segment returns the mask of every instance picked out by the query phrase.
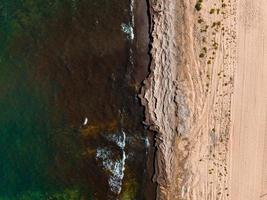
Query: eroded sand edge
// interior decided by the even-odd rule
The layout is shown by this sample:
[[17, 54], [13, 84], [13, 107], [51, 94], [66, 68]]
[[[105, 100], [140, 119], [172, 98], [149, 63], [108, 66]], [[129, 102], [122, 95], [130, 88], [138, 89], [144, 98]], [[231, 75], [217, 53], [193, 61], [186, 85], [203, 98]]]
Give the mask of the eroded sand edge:
[[156, 171], [154, 179], [158, 184], [157, 199], [182, 199], [191, 200], [214, 199], [229, 199], [229, 187], [230, 151], [231, 107], [235, 66], [236, 62], [236, 2], [219, 0], [196, 1], [188, 0], [150, 0], [150, 11], [152, 22], [152, 48], [151, 52], [152, 60], [149, 77], [145, 80], [141, 95], [142, 103], [146, 109], [146, 123], [157, 132], [156, 145], [157, 149], [156, 158]]

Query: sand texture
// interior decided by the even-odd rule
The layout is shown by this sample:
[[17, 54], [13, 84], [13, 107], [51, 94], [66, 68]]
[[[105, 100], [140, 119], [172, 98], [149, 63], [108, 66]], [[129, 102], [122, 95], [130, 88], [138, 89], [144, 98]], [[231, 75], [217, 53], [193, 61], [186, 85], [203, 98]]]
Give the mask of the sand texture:
[[158, 185], [157, 194], [157, 200], [223, 200], [227, 199], [236, 200], [248, 200], [267, 199], [267, 139], [266, 135], [267, 87], [267, 53], [265, 46], [267, 39], [267, 1], [261, 0], [149, 0], [151, 20], [151, 35], [152, 41], [150, 74], [145, 81], [140, 95], [142, 102], [146, 109], [146, 124], [157, 133], [156, 142], [157, 148], [155, 162], [156, 171], [154, 177]]
[[244, 0], [239, 2], [238, 7], [238, 21], [237, 26], [238, 30], [237, 47], [238, 64], [236, 69], [235, 78], [234, 96], [232, 112], [232, 151], [231, 196], [233, 200], [263, 200], [267, 199], [267, 121], [267, 58], [267, 1], [261, 0]]

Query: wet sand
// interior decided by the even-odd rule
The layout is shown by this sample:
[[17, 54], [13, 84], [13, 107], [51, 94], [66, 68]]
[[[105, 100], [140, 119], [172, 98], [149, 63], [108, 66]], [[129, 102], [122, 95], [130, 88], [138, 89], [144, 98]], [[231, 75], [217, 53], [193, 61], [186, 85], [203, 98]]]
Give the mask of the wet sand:
[[[150, 57], [149, 51], [150, 39], [149, 30], [150, 26], [149, 21], [149, 10], [147, 1], [136, 1], [135, 12], [135, 23], [136, 25], [135, 30], [136, 38], [134, 46], [135, 57], [134, 78], [135, 83], [137, 83], [138, 87], [138, 91], [139, 93], [142, 86], [143, 80], [147, 77], [149, 73]], [[143, 191], [145, 195], [146, 200], [151, 200], [156, 198], [156, 183], [153, 181], [154, 171], [155, 147], [154, 144], [155, 133], [147, 129], [146, 135], [148, 144], [147, 151], [146, 163], [145, 172], [145, 183]], [[144, 109], [143, 112], [144, 114]]]

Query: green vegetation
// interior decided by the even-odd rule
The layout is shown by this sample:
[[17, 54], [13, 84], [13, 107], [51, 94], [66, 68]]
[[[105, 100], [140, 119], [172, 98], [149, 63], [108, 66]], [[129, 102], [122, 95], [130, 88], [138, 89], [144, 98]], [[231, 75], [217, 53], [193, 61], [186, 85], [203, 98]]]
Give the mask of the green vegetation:
[[195, 8], [198, 12], [199, 11], [202, 9], [202, 4], [203, 0], [198, 0], [195, 6]]
[[215, 9], [213, 8], [212, 8], [209, 13], [212, 14], [216, 13], [215, 12]]
[[201, 58], [202, 58], [206, 55], [204, 53], [200, 53], [199, 56]]
[[198, 18], [198, 23], [203, 23], [204, 21], [204, 20], [200, 18], [199, 20]]

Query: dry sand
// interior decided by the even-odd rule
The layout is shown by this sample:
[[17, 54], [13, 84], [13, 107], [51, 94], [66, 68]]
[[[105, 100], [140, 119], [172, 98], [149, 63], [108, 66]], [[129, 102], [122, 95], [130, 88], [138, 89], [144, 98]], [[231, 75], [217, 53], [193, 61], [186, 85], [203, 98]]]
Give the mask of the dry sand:
[[233, 200], [250, 200], [267, 199], [267, 128], [267, 114], [267, 47], [267, 1], [263, 0], [241, 0], [238, 4], [238, 18], [237, 29], [238, 27], [237, 48], [238, 62], [235, 75], [235, 80], [232, 121], [232, 151], [231, 196]]
[[237, 200], [248, 200], [267, 199], [267, 138], [266, 134], [267, 88], [267, 53], [265, 47], [267, 40], [267, 1], [261, 0], [204, 0], [150, 0], [150, 11], [152, 22], [151, 27], [153, 40], [151, 53], [152, 57], [151, 72], [145, 83], [141, 93], [142, 102], [146, 109], [146, 122], [157, 134], [156, 173], [154, 179], [158, 184], [157, 198], [165, 200], [222, 200], [226, 199]]

